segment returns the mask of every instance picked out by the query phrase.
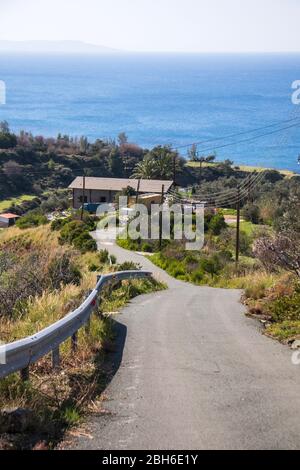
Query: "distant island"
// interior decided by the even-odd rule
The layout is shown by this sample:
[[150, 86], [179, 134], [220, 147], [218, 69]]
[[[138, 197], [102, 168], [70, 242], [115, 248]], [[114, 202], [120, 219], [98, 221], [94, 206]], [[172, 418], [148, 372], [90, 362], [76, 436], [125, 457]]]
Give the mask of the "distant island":
[[121, 52], [116, 49], [111, 48], [100, 45], [96, 45], [78, 41], [69, 41], [71, 40], [59, 41], [12, 41], [0, 40], [0, 52], [29, 53], [41, 53], [82, 54], [80, 53], [89, 54], [111, 54]]

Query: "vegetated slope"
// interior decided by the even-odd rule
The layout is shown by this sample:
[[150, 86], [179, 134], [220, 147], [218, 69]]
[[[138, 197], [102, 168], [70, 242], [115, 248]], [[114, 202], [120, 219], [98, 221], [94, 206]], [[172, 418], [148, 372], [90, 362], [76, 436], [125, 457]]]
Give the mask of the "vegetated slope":
[[[43, 329], [79, 306], [89, 291], [95, 286], [97, 273], [136, 268], [132, 265], [121, 266], [111, 263], [107, 253], [86, 250], [82, 252], [64, 240], [62, 245], [59, 231], [51, 229], [49, 224], [22, 230], [16, 227], [0, 232], [0, 338], [6, 342], [25, 337]], [[114, 329], [112, 317], [98, 314], [92, 317], [90, 331], [80, 330], [78, 341], [78, 350], [76, 354], [72, 353], [69, 341], [64, 343], [61, 349], [61, 370], [52, 370], [50, 358], [46, 356], [31, 368], [31, 383], [22, 383], [18, 374], [13, 374], [0, 381], [0, 409], [20, 407], [28, 410], [23, 424], [19, 427], [9, 423], [0, 411], [0, 447], [5, 448], [47, 448], [52, 446], [59, 440], [66, 429], [79, 422], [83, 414], [90, 410], [92, 400], [96, 411], [101, 408], [100, 396], [109, 377], [105, 368], [105, 352], [113, 348]], [[127, 282], [107, 288], [103, 294], [101, 312], [115, 312], [134, 296], [162, 288], [162, 286], [151, 280]]]

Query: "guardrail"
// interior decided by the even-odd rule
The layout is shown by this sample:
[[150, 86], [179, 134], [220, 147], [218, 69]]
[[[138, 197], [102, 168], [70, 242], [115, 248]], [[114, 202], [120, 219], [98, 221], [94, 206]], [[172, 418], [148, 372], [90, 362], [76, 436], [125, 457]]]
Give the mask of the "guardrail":
[[23, 380], [29, 380], [29, 366], [34, 363], [44, 356], [52, 352], [52, 364], [54, 368], [59, 366], [60, 359], [59, 348], [62, 343], [71, 337], [71, 345], [74, 352], [77, 347], [77, 334], [79, 329], [85, 325], [88, 331], [90, 317], [93, 311], [99, 308], [99, 295], [103, 287], [110, 282], [150, 277], [152, 273], [144, 271], [123, 271], [105, 275], [99, 277], [95, 288], [78, 308], [50, 326], [31, 336], [24, 339], [0, 346], [0, 356], [2, 359], [0, 366], [0, 378], [4, 378], [10, 374], [19, 371]]

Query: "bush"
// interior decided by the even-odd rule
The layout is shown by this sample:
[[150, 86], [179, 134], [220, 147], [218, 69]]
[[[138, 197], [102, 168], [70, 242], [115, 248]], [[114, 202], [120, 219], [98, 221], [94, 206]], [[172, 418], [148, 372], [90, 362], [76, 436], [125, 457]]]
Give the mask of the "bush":
[[174, 263], [170, 270], [170, 274], [174, 277], [177, 278], [182, 277], [180, 278], [185, 278], [186, 274], [186, 272], [184, 268], [178, 263]]
[[71, 244], [78, 249], [83, 253], [90, 251], [97, 251], [97, 244], [95, 240], [91, 236], [89, 232], [90, 228], [89, 223], [87, 225], [85, 221], [77, 220], [73, 220], [69, 221], [62, 225], [59, 240], [60, 244], [68, 243]]
[[209, 231], [214, 235], [219, 235], [223, 229], [227, 226], [223, 215], [221, 214], [215, 214], [211, 219], [208, 226], [209, 227]]
[[70, 218], [57, 218], [51, 222], [51, 226], [50, 226], [52, 231], [56, 231], [61, 230], [63, 226], [70, 222]]
[[140, 249], [140, 245], [138, 240], [131, 240], [130, 238], [124, 239], [118, 238], [117, 240], [117, 244], [124, 249], [126, 249], [132, 251], [137, 251]]
[[33, 227], [36, 227], [40, 225], [44, 225], [48, 223], [48, 220], [43, 214], [39, 213], [38, 213], [33, 212], [29, 213], [17, 220], [16, 225], [21, 229], [25, 229]]
[[279, 298], [268, 304], [268, 309], [272, 316], [272, 320], [276, 322], [291, 321], [300, 321], [300, 284], [297, 284], [292, 295], [286, 295]]
[[102, 263], [104, 264], [109, 262], [109, 253], [107, 249], [103, 250], [100, 250], [99, 254], [99, 258], [101, 264]]
[[202, 282], [204, 276], [204, 272], [201, 270], [196, 270], [198, 271], [194, 271], [191, 275], [191, 281], [197, 284], [201, 283], [201, 280]]
[[146, 252], [151, 253], [153, 252], [153, 248], [151, 244], [146, 242], [142, 244], [141, 249], [142, 252]]
[[74, 247], [78, 249], [83, 253], [85, 253], [89, 251], [97, 251], [97, 245], [96, 241], [92, 238], [88, 232], [82, 232], [81, 234], [73, 239], [73, 243]]
[[218, 273], [221, 267], [220, 268], [220, 263], [217, 257], [218, 256], [214, 256], [210, 258], [205, 258], [201, 259], [200, 264], [200, 269], [209, 274], [213, 277], [212, 278]]
[[137, 263], [135, 263], [131, 261], [127, 261], [117, 266], [118, 271], [122, 271], [137, 270], [141, 269], [141, 266]]
[[16, 135], [12, 134], [8, 132], [0, 132], [0, 148], [3, 149], [8, 149], [16, 147], [17, 143], [17, 139]]
[[117, 261], [117, 259], [115, 255], [110, 255], [110, 260], [112, 265], [115, 265]]
[[88, 270], [91, 272], [96, 272], [100, 269], [99, 265], [94, 264], [96, 263], [92, 263], [88, 265]]
[[65, 253], [60, 257], [53, 259], [49, 266], [48, 271], [49, 280], [52, 289], [60, 289], [61, 285], [72, 284], [79, 285], [81, 280], [81, 274], [79, 270], [71, 260], [69, 253]]
[[55, 211], [60, 211], [68, 209], [70, 206], [70, 202], [68, 198], [67, 192], [61, 192], [63, 193], [56, 192], [58, 193], [51, 194], [46, 200], [41, 203], [41, 209], [43, 213]]
[[257, 205], [249, 203], [247, 204], [246, 204], [242, 210], [242, 215], [245, 220], [250, 222], [254, 224], [259, 224], [260, 222], [260, 209]]

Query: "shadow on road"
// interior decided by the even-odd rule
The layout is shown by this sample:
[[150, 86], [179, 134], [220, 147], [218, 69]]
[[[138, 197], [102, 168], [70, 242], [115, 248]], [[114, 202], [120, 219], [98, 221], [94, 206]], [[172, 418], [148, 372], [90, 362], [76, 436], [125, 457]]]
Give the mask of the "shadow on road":
[[127, 335], [127, 327], [121, 323], [114, 319], [111, 319], [112, 323], [112, 326], [115, 337], [113, 344], [108, 347], [104, 347], [105, 351], [104, 357], [102, 356], [100, 364], [96, 358], [96, 362], [98, 362], [100, 370], [99, 372], [104, 372], [105, 378], [102, 391], [106, 389], [120, 367], [121, 363], [122, 363], [123, 353]]

